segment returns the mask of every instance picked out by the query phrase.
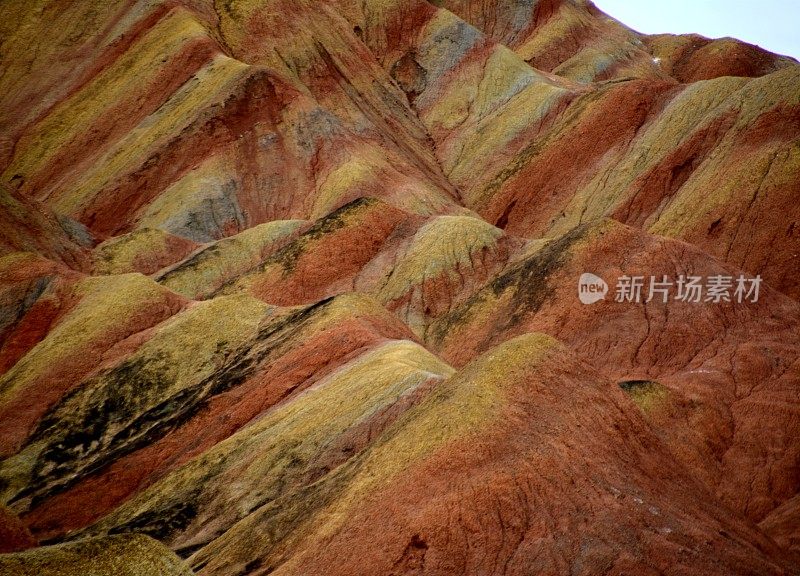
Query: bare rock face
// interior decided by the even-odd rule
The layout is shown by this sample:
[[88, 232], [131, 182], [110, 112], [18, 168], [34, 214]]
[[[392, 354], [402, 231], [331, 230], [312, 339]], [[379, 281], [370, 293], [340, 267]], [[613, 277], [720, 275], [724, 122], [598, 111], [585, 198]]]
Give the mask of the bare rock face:
[[141, 535], [113, 536], [54, 546], [48, 546], [25, 552], [0, 556], [0, 574], [27, 576], [65, 576], [91, 574], [101, 576], [117, 575], [122, 576], [190, 576], [192, 573], [173, 552], [152, 539]]
[[[793, 574], [800, 570], [800, 113], [800, 63], [735, 40], [637, 33], [582, 0], [301, 0], [39, 1], [0, 6], [0, 574], [164, 574], [243, 575]], [[720, 297], [677, 298], [678, 280], [690, 277], [731, 282]], [[585, 304], [577, 290], [586, 272], [605, 293]], [[625, 278], [643, 280], [639, 297], [619, 295]], [[739, 281], [760, 281], [757, 292], [735, 293]]]
[[3, 506], [0, 510], [0, 534], [2, 545], [0, 549], [0, 554], [4, 554], [22, 551], [36, 546], [36, 541], [29, 530], [11, 510]]
[[[780, 554], [767, 538], [744, 534], [747, 525], [731, 518], [727, 510], [704, 501], [702, 490], [681, 466], [663, 471], [664, 447], [616, 385], [603, 380], [572, 356], [554, 339], [538, 334], [526, 334], [495, 347], [459, 371], [370, 450], [348, 489], [332, 506], [332, 513], [313, 525], [289, 560], [275, 571], [280, 574], [329, 573], [531, 573], [651, 573], [686, 570], [709, 574], [743, 571], [768, 574], [781, 572]], [[754, 543], [749, 551], [735, 543], [740, 537]], [[407, 460], [398, 466], [397, 453], [402, 453]], [[651, 474], [659, 468], [657, 481]]]
[[[660, 386], [645, 393], [645, 417], [696, 475], [705, 477], [721, 500], [756, 523], [800, 489], [792, 472], [799, 454], [792, 437], [776, 431], [792, 429], [795, 415], [783, 402], [795, 395], [800, 314], [797, 302], [777, 292], [763, 291], [757, 303], [745, 306], [734, 301], [699, 309], [693, 302], [664, 302], [661, 294], [637, 306], [610, 299], [586, 306], [576, 296], [577, 280], [586, 269], [603, 278], [645, 275], [676, 279], [688, 269], [701, 276], [736, 273], [695, 248], [670, 239], [652, 236], [609, 219], [581, 227], [539, 249], [506, 270], [460, 306], [433, 322], [425, 339], [450, 362], [459, 366], [495, 345], [523, 332], [544, 331], [568, 343], [579, 355], [618, 382], [656, 382]], [[776, 451], [767, 465], [755, 437], [759, 436]], [[464, 334], [473, 336], [468, 345]], [[776, 476], [785, 480], [774, 484]]]

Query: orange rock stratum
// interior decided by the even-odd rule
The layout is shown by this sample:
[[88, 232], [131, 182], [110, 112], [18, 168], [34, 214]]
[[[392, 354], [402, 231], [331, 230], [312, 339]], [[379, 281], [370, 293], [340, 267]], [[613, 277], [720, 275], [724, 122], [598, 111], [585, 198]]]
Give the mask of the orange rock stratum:
[[800, 575], [800, 63], [736, 40], [637, 33], [583, 0], [2, 0], [0, 15], [0, 576], [173, 575], [235, 576]]

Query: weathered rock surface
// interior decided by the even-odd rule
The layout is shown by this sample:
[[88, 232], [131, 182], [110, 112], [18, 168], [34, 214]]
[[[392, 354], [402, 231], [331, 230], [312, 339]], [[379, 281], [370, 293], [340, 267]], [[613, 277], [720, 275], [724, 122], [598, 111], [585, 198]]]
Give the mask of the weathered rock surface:
[[[331, 503], [327, 512], [303, 530], [297, 546], [273, 572], [274, 560], [268, 556], [262, 573], [291, 574], [319, 573], [338, 574], [399, 573], [403, 574], [652, 573], [783, 573], [776, 546], [702, 495], [702, 489], [682, 467], [662, 468], [668, 453], [617, 386], [588, 369], [549, 336], [529, 334], [505, 342], [469, 364], [374, 443], [344, 493]], [[741, 547], [742, 540], [752, 542], [752, 548]], [[656, 482], [651, 471], [659, 469]]]
[[35, 547], [36, 541], [29, 530], [16, 515], [11, 510], [4, 506], [0, 507], [0, 554], [11, 553], [16, 552]]
[[[761, 292], [758, 303], [723, 302], [701, 306], [691, 302], [664, 302], [660, 294], [647, 303], [616, 302], [613, 297], [591, 306], [582, 305], [575, 295], [578, 277], [587, 269], [604, 278], [643, 275], [675, 279], [689, 271], [702, 277], [724, 274], [739, 274], [695, 248], [677, 241], [655, 237], [608, 219], [578, 228], [540, 248], [493, 279], [467, 301], [432, 323], [425, 340], [448, 361], [459, 366], [491, 347], [520, 333], [543, 331], [568, 343], [581, 357], [618, 382], [654, 380], [665, 387], [664, 394], [648, 407], [646, 417], [667, 441], [678, 459], [686, 460], [696, 475], [704, 477], [723, 502], [757, 522], [800, 490], [800, 479], [793, 472], [800, 457], [792, 430], [798, 418], [794, 406], [800, 369], [800, 307], [796, 301], [768, 289]], [[765, 459], [764, 445], [774, 454]]]
[[0, 555], [0, 574], [12, 576], [191, 576], [192, 573], [173, 552], [152, 539], [141, 535], [126, 535], [92, 539], [74, 543], [44, 547], [29, 551], [6, 555]]
[[[394, 574], [795, 574], [800, 560], [800, 63], [732, 39], [638, 34], [583, 0], [138, 0], [66, 2], [0, 3], [0, 574], [189, 574], [173, 554], [141, 533], [157, 538], [200, 574]], [[644, 289], [641, 302], [615, 300], [615, 281], [625, 275], [676, 281], [681, 276], [763, 278], [757, 301], [665, 301]], [[583, 272], [592, 272], [610, 284], [606, 299], [586, 306], [575, 291]]]

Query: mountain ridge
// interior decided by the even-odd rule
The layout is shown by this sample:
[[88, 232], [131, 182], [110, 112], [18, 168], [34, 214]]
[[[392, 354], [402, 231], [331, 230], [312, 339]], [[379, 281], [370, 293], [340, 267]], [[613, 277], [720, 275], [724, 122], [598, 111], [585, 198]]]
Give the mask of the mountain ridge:
[[[343, 574], [694, 573], [791, 574], [798, 566], [800, 291], [800, 63], [732, 39], [638, 34], [583, 0], [365, 0], [121, 0], [117, 2], [40, 0], [0, 4], [0, 369], [0, 515], [16, 548], [141, 532], [167, 543], [199, 574]], [[763, 280], [757, 302], [619, 302], [580, 303], [575, 289], [582, 272], [592, 272], [611, 284], [619, 277], [739, 276]]]

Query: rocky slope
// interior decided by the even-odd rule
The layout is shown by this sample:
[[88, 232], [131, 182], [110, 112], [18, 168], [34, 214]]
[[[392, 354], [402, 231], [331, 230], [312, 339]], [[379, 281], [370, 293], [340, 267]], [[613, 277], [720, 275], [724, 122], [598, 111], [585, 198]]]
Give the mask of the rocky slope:
[[[583, 0], [321, 0], [36, 0], [0, 3], [0, 553], [0, 573], [105, 574], [147, 565], [153, 573], [244, 574], [792, 574], [800, 569], [800, 173], [800, 63], [731, 39], [638, 34]], [[616, 278], [763, 278], [758, 297], [691, 300], [615, 299]], [[578, 278], [591, 271], [611, 284], [606, 299], [587, 306], [578, 299]]]
[[95, 574], [116, 574], [120, 576], [190, 576], [191, 572], [175, 554], [150, 538], [140, 535], [126, 535], [92, 539], [81, 542], [50, 546], [24, 552], [0, 556], [0, 573], [15, 574], [21, 576], [65, 576]]

